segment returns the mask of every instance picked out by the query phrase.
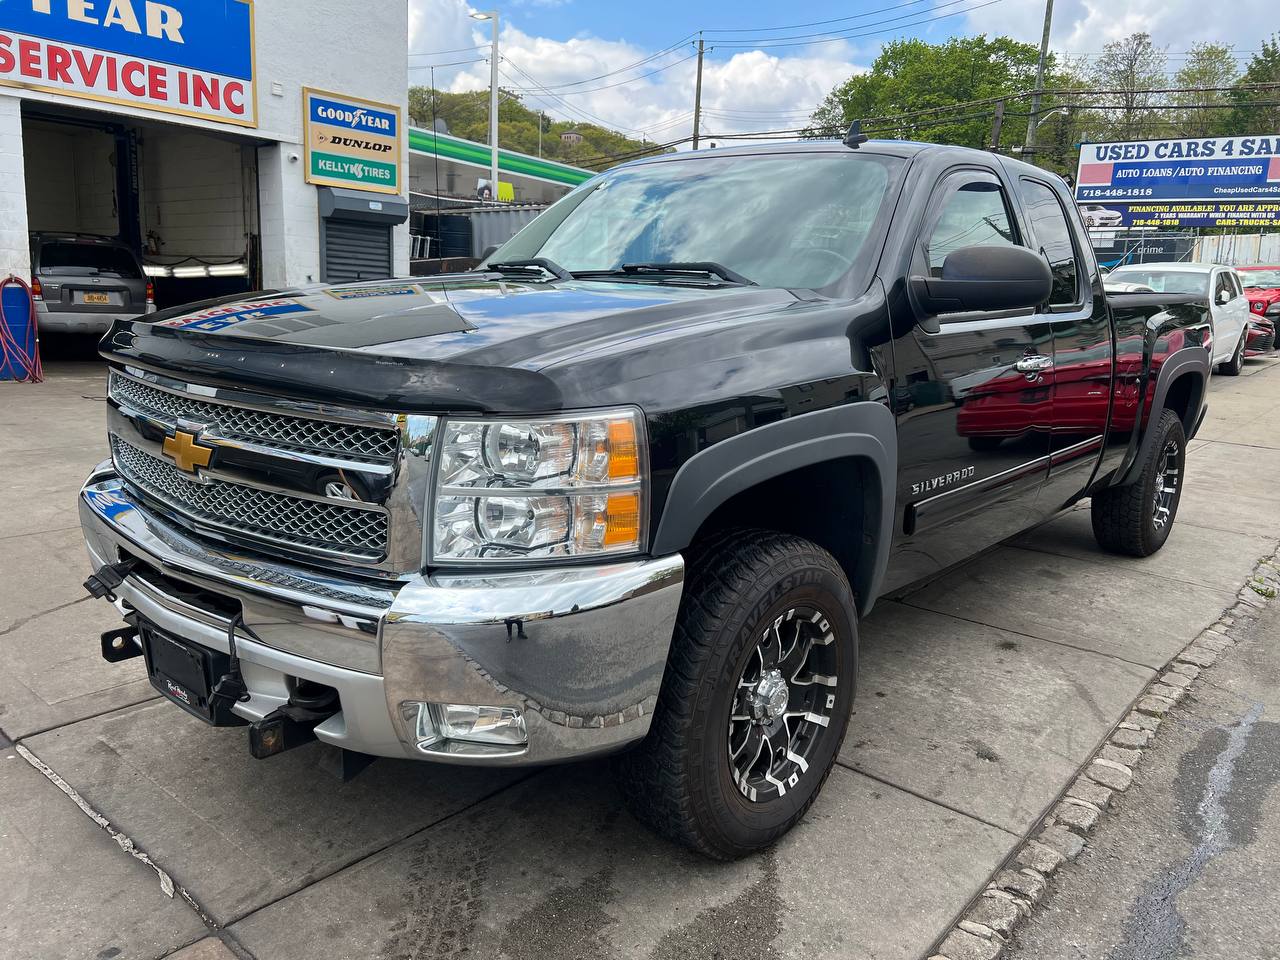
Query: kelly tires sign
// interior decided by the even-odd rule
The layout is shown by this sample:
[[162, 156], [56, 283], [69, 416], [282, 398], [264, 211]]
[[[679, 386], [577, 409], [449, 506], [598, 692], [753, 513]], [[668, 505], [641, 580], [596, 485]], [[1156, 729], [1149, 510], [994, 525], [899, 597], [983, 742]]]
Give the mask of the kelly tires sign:
[[303, 88], [306, 153], [306, 180], [313, 184], [395, 194], [401, 191], [401, 115], [399, 107], [312, 89]]
[[254, 59], [253, 4], [247, 0], [0, 0], [0, 84], [244, 126], [257, 126]]
[[1078, 204], [1100, 205], [1122, 216], [1123, 226], [1154, 227], [1201, 226], [1250, 227], [1280, 224], [1280, 134], [1254, 136], [1084, 144], [1081, 148], [1075, 191]]

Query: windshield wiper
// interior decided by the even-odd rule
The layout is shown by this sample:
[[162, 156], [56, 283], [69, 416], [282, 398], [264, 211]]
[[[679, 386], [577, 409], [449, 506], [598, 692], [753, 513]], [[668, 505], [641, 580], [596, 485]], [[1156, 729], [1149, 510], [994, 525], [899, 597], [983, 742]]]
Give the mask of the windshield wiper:
[[489, 263], [484, 270], [501, 273], [539, 270], [560, 280], [574, 280], [574, 274], [552, 260], [540, 257], [505, 261], [498, 263]]
[[713, 260], [691, 260], [666, 264], [622, 264], [622, 274], [700, 274], [704, 276], [717, 276], [728, 283], [738, 283], [748, 287], [755, 287], [755, 280], [750, 280], [735, 270], [731, 270]]

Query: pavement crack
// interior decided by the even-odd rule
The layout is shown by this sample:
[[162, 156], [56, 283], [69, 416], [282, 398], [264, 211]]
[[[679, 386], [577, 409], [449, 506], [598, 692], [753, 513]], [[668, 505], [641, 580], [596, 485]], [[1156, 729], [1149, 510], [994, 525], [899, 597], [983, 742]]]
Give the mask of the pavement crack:
[[1256, 702], [1232, 729], [1208, 774], [1196, 811], [1199, 824], [1198, 841], [1190, 854], [1180, 863], [1153, 879], [1135, 902], [1124, 924], [1124, 938], [1108, 955], [1108, 960], [1156, 960], [1185, 955], [1186, 923], [1180, 913], [1177, 900], [1200, 876], [1209, 862], [1233, 846], [1228, 809], [1235, 779], [1237, 763], [1244, 754], [1255, 727], [1264, 712], [1263, 704]]
[[185, 888], [175, 885], [171, 875], [161, 867], [127, 835], [114, 827], [108, 819], [94, 808], [64, 779], [22, 744], [17, 744], [14, 748], [20, 756], [54, 785], [110, 836], [125, 853], [142, 863], [157, 875], [162, 893], [171, 898], [176, 895], [184, 901], [210, 930], [217, 930], [217, 925], [201, 904]]
[[20, 618], [0, 631], [0, 637], [16, 631], [30, 623], [43, 617], [86, 601], [93, 598], [87, 595], [45, 610]]

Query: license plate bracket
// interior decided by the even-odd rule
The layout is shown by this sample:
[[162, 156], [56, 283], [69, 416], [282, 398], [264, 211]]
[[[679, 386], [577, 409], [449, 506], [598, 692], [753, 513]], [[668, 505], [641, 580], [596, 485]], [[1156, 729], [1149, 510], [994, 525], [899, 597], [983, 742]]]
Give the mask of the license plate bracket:
[[192, 715], [214, 726], [244, 725], [247, 721], [231, 713], [231, 704], [213, 698], [213, 689], [218, 680], [230, 670], [230, 657], [226, 654], [183, 639], [168, 633], [140, 620], [139, 627], [150, 682], [164, 697]]

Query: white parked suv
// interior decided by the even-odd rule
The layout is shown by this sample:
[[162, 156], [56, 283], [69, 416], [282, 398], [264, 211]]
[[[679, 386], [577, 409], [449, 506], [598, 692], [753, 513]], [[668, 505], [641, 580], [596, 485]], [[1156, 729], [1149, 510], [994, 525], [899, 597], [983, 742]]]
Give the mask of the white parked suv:
[[1246, 346], [1250, 313], [1249, 302], [1243, 294], [1243, 285], [1236, 271], [1230, 267], [1206, 263], [1160, 263], [1156, 264], [1134, 264], [1117, 267], [1106, 278], [1108, 283], [1142, 284], [1159, 294], [1182, 293], [1204, 296], [1209, 302], [1213, 326], [1212, 362], [1222, 374], [1236, 375], [1240, 372]]

